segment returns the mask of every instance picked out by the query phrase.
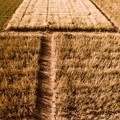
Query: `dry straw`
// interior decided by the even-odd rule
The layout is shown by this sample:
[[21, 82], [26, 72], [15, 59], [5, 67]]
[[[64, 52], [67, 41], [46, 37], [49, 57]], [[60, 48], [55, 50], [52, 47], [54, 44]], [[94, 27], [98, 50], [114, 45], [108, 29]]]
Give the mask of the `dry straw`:
[[119, 46], [120, 42], [120, 35], [118, 34], [106, 34], [76, 33], [62, 33], [58, 34], [55, 34], [54, 37], [56, 44], [56, 50], [55, 48], [57, 60], [56, 63], [56, 92], [57, 96], [56, 103], [56, 119], [71, 120], [76, 119], [74, 120], [87, 119], [89, 120], [94, 119], [103, 119], [114, 120], [114, 119], [118, 120], [120, 119], [119, 114], [120, 109], [119, 106], [119, 98], [120, 82], [119, 84], [120, 76], [120, 62], [119, 64], [120, 56], [119, 58], [120, 52]]
[[85, 1], [81, 0], [82, 1], [76, 0], [77, 1], [71, 0], [59, 0], [61, 1], [47, 0], [43, 1], [39, 0], [27, 0], [29, 1], [24, 0], [13, 16], [11, 20], [10, 20], [6, 29], [21, 30], [25, 31], [26, 30], [43, 30], [45, 29], [43, 23], [45, 21], [50, 21], [55, 24], [53, 24], [50, 29], [53, 30], [100, 30], [114, 30], [114, 27], [102, 13], [88, 0]]

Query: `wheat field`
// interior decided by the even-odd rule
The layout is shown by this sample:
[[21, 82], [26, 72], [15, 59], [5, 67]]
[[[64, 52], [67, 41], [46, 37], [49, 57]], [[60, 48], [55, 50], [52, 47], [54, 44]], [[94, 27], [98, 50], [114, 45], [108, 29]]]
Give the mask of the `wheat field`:
[[37, 99], [36, 95], [36, 91], [38, 82], [37, 77], [37, 73], [39, 69], [38, 62], [40, 47], [40, 40], [41, 36], [37, 34], [34, 36], [33, 34], [33, 36], [27, 33], [21, 33], [23, 34], [15, 33], [13, 36], [13, 33], [0, 33], [0, 100], [0, 120], [12, 120], [29, 119], [34, 120], [36, 103], [36, 99]]
[[58, 120], [85, 120], [83, 119], [90, 120], [120, 120], [120, 103], [119, 99], [120, 95], [119, 93], [120, 89], [120, 34], [111, 34], [105, 33], [107, 34], [98, 33], [100, 34], [80, 33], [59, 33], [54, 35], [55, 46], [56, 66], [56, 79], [55, 77], [56, 85], [55, 89], [56, 93], [56, 114], [55, 119]]
[[0, 60], [0, 84], [1, 96], [0, 107], [3, 109], [0, 109], [0, 119], [30, 119], [34, 120], [38, 119], [47, 120], [45, 119], [58, 120], [81, 120], [85, 119], [90, 120], [99, 120], [103, 119], [108, 120], [119, 120], [120, 109], [119, 105], [120, 77], [120, 34], [104, 33], [67, 33], [55, 33], [51, 35], [41, 35], [37, 33], [8, 33], [6, 34], [2, 33], [0, 37], [0, 54], [1, 52]]
[[[118, 0], [111, 0], [110, 6], [107, 4], [110, 0], [101, 1], [93, 0], [21, 0], [17, 3], [10, 0], [1, 0], [0, 11], [0, 29], [3, 29], [3, 22], [5, 32], [0, 32], [0, 120], [120, 120], [120, 34], [114, 32], [118, 32], [119, 24], [119, 7]], [[6, 22], [1, 21], [2, 15], [10, 15], [6, 17], [11, 17], [6, 26]], [[12, 16], [10, 16], [16, 8], [22, 1], [22, 3]], [[8, 3], [10, 3], [8, 8], [3, 12]], [[112, 22], [116, 20], [115, 24]], [[116, 6], [116, 11], [114, 6]], [[105, 14], [107, 9], [107, 14]], [[48, 28], [48, 23], [50, 23]]]
[[24, 0], [23, 2], [16, 11], [15, 13], [9, 22], [6, 28], [6, 30], [19, 30], [23, 31], [30, 30], [44, 30], [45, 28], [44, 23], [49, 21], [52, 23], [50, 27], [51, 30], [95, 30], [110, 30], [114, 31], [115, 29], [114, 27], [108, 19], [94, 6], [90, 0], [66, 0], [59, 0], [61, 1], [53, 0]]

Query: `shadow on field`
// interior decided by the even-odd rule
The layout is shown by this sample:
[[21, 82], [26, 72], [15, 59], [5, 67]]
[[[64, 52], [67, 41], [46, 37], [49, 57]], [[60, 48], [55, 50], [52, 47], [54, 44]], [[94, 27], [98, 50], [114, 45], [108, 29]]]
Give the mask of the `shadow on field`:
[[[75, 28], [68, 28], [62, 27], [64, 28], [59, 27], [61, 28], [55, 28], [55, 27], [48, 29], [52, 32], [113, 32], [111, 33], [119, 31], [118, 30], [118, 28], [112, 23], [111, 23], [113, 27], [111, 28], [103, 28], [105, 27], [97, 28], [91, 27], [79, 28], [73, 27]], [[33, 31], [31, 32], [44, 31], [45, 33], [46, 29], [45, 28], [41, 28], [37, 27], [35, 28], [12, 28], [8, 29], [11, 31], [24, 32], [28, 32]]]
[[49, 119], [51, 111], [51, 102], [50, 104], [52, 97], [52, 91], [50, 87], [51, 74], [50, 70], [51, 71], [51, 45], [50, 47], [51, 43], [50, 38], [46, 37], [48, 36], [43, 36], [41, 39], [41, 47], [39, 55], [39, 61], [38, 59], [39, 68], [37, 77], [38, 81], [37, 93], [35, 94], [37, 94], [36, 105], [36, 120], [45, 120]]

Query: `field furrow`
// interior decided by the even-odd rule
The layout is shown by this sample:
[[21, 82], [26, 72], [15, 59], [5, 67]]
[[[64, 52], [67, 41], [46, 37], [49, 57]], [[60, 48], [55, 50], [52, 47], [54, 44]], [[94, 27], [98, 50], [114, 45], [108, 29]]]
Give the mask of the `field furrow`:
[[23, 31], [27, 29], [28, 30], [45, 30], [46, 25], [45, 27], [44, 23], [49, 21], [50, 22], [52, 23], [49, 28], [49, 29], [54, 30], [115, 30], [115, 29], [110, 22], [96, 7], [90, 0], [66, 0], [56, 1], [58, 0], [30, 0], [26, 1], [24, 0], [20, 7], [18, 9], [13, 16], [13, 17], [9, 22], [7, 28], [9, 30], [23, 30]]

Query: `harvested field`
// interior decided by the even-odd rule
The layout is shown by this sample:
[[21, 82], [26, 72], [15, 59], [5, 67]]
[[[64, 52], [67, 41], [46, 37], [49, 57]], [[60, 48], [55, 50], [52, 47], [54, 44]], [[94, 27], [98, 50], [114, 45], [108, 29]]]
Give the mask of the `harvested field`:
[[53, 120], [54, 114], [54, 103], [55, 98], [53, 92], [54, 94], [54, 74], [52, 61], [54, 56], [52, 54], [53, 48], [51, 44], [51, 34], [39, 35], [41, 34], [35, 33], [17, 33], [12, 32], [10, 33], [0, 33], [0, 55], [1, 53], [0, 60], [0, 100], [1, 98], [0, 105], [0, 120], [14, 120], [12, 119], [19, 120], [23, 119], [30, 120], [49, 120], [49, 119]]
[[120, 120], [120, 100], [119, 102], [120, 94], [120, 39], [120, 34], [113, 34], [105, 33], [107, 34], [99, 33], [91, 33], [93, 34], [87, 33], [60, 33], [58, 34], [54, 34], [53, 38], [55, 42], [56, 60], [56, 88], [55, 87], [56, 95], [56, 112], [55, 119], [58, 120], [104, 120]]
[[91, 1], [95, 2], [96, 5], [104, 12], [105, 12], [105, 13], [111, 20], [112, 21], [113, 21], [115, 25], [119, 28], [119, 32], [120, 30], [120, 1], [118, 0], [93, 0]]
[[20, 4], [21, 4], [23, 0], [17, 0], [17, 3], [16, 0], [0, 0], [0, 31], [4, 30], [3, 29], [4, 26], [5, 28], [5, 25], [9, 19], [10, 19], [12, 15]]
[[34, 117], [36, 113], [35, 111], [36, 103], [37, 95], [36, 97], [36, 92], [38, 81], [37, 77], [38, 73], [39, 65], [38, 67], [38, 62], [40, 47], [40, 40], [41, 36], [39, 35], [33, 36], [23, 32], [21, 36], [19, 32], [14, 35], [10, 35], [14, 33], [10, 33], [5, 34], [3, 33], [1, 34], [0, 35], [0, 120], [27, 120], [34, 120]]
[[24, 0], [23, 2], [16, 11], [12, 18], [9, 22], [7, 26], [6, 30], [19, 30], [23, 31], [30, 30], [45, 30], [45, 26], [44, 23], [49, 21], [53, 24], [51, 24], [49, 29], [54, 31], [55, 30], [92, 30], [107, 31], [105, 30], [113, 31], [116, 29], [115, 28], [105, 16], [89, 1], [91, 0], [62, 0], [58, 1], [54, 0]]

